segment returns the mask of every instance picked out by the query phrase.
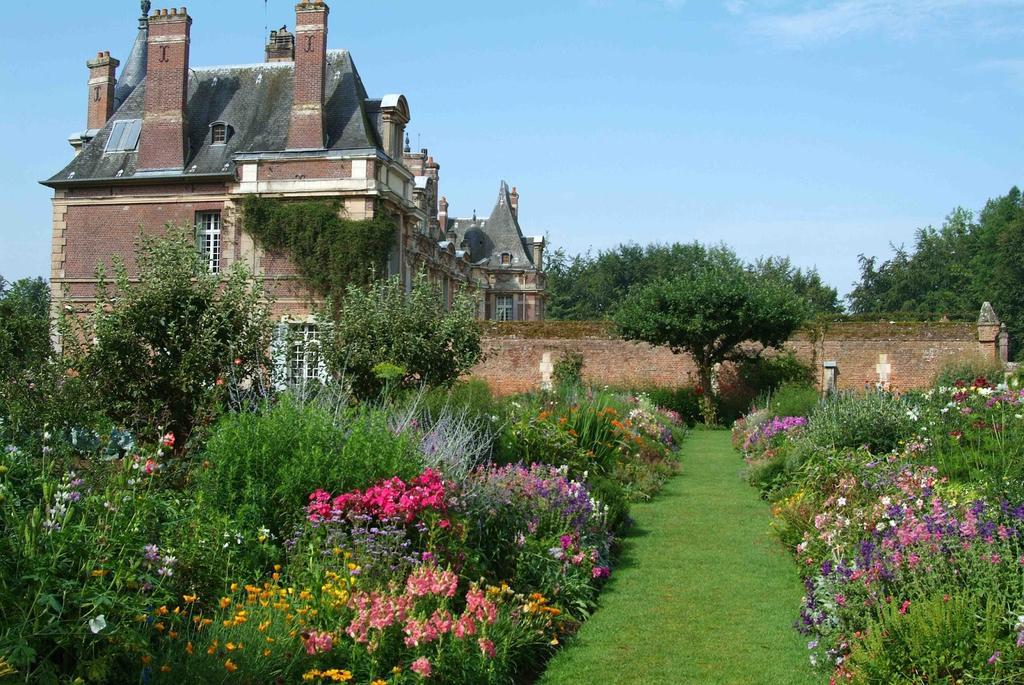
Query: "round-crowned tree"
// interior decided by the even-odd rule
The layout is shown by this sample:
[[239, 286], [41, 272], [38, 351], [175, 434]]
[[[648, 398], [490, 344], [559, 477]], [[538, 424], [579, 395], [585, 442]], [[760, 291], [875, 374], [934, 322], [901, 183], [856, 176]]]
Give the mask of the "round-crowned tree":
[[783, 280], [753, 273], [736, 258], [707, 260], [689, 273], [658, 281], [633, 289], [627, 296], [613, 318], [623, 338], [669, 347], [674, 353], [686, 352], [694, 358], [703, 394], [702, 409], [706, 423], [714, 423], [714, 412], [712, 376], [715, 365], [725, 361], [736, 360], [758, 352], [742, 343], [760, 343], [762, 348], [781, 346], [809, 315], [806, 299], [801, 297]]

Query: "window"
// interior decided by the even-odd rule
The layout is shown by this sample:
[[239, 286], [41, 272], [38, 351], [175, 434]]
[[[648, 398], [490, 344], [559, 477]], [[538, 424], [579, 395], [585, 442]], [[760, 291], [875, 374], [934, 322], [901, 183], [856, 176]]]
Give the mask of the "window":
[[500, 256], [500, 265], [511, 265], [512, 258], [511, 253], [507, 252], [503, 252]]
[[209, 273], [219, 273], [220, 269], [221, 247], [221, 216], [219, 212], [202, 212], [197, 214], [196, 221], [196, 231], [199, 250], [208, 267]]
[[229, 136], [229, 129], [228, 125], [222, 122], [214, 122], [211, 126], [211, 144], [225, 144]]
[[137, 146], [141, 129], [142, 120], [138, 119], [133, 119], [129, 120], [121, 120], [114, 122], [104, 152], [125, 152], [135, 150]]
[[500, 321], [513, 321], [513, 295], [497, 295], [495, 298], [495, 320]]
[[312, 380], [319, 381], [323, 379], [325, 371], [321, 356], [320, 332], [316, 324], [299, 324], [291, 327], [289, 342], [288, 381], [292, 385], [302, 385]]

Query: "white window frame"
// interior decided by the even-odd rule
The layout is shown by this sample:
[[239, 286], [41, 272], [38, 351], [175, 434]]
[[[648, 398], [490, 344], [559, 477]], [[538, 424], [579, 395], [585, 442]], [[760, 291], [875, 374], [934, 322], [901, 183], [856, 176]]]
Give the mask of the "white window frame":
[[222, 238], [221, 215], [219, 211], [196, 212], [196, 237], [199, 250], [207, 266], [208, 271], [215, 274], [220, 272], [222, 251]]
[[314, 323], [297, 323], [289, 325], [288, 329], [286, 371], [288, 384], [292, 386], [303, 386], [312, 380], [322, 384], [326, 379], [326, 366], [323, 356], [321, 327]]
[[494, 320], [499, 321], [513, 321], [515, 313], [515, 304], [513, 295], [509, 294], [497, 294], [495, 298]]

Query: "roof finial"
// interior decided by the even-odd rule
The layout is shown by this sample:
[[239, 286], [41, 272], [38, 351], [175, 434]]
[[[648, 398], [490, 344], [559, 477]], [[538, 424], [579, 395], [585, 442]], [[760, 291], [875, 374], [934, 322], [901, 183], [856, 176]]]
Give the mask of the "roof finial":
[[404, 152], [407, 153], [411, 153], [410, 139], [409, 138], [408, 132], [406, 132], [405, 137], [405, 141]]
[[141, 0], [140, 5], [142, 13], [142, 16], [147, 17], [151, 8], [151, 4], [150, 0]]
[[475, 208], [473, 211], [473, 221], [476, 221], [477, 219], [477, 212]]

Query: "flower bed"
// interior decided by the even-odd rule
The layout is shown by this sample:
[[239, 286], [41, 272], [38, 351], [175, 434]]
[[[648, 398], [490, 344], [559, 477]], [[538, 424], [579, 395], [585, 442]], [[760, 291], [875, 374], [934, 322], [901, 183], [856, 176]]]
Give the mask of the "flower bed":
[[512, 398], [483, 421], [454, 406], [439, 416], [422, 415], [415, 404], [341, 410], [281, 401], [253, 415], [226, 416], [214, 430], [204, 450], [172, 452], [174, 435], [144, 447], [119, 431], [107, 437], [46, 436], [41, 454], [11, 445], [0, 458], [0, 506], [4, 528], [0, 538], [1, 668], [34, 682], [80, 679], [85, 682], [194, 682], [513, 683], [529, 678], [594, 609], [599, 591], [613, 570], [615, 539], [630, 499], [651, 496], [673, 470], [673, 448], [682, 434], [676, 419], [641, 398], [587, 392], [564, 398], [549, 395]]
[[[1024, 440], [1023, 393], [981, 381], [900, 398], [842, 399], [812, 415], [806, 427], [777, 447], [772, 459], [796, 465], [778, 470], [768, 494], [772, 500], [776, 531], [792, 551], [804, 577], [806, 594], [798, 625], [807, 634], [811, 658], [831, 675], [832, 682], [1020, 682], [1024, 677], [1024, 535], [1024, 494], [1022, 487]], [[891, 452], [842, 443], [846, 434], [835, 426], [857, 422], [865, 403], [877, 403], [892, 415], [879, 426], [899, 426], [902, 433]], [[740, 428], [747, 449], [758, 449], [757, 428]]]

